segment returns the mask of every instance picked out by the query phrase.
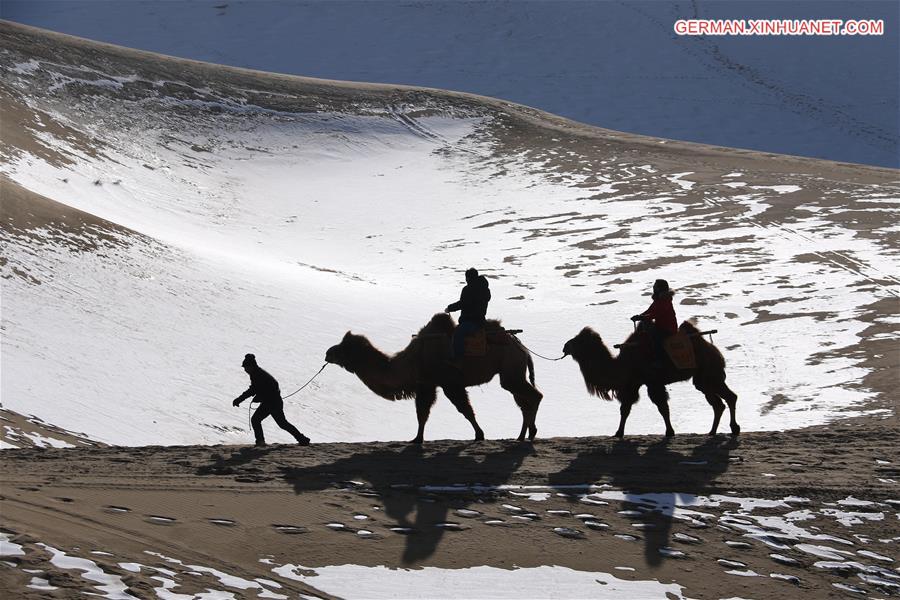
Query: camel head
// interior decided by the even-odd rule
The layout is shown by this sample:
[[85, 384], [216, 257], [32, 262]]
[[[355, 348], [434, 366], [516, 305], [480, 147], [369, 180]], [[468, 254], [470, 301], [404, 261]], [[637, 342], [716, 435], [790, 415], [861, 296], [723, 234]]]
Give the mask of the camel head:
[[593, 353], [599, 345], [603, 345], [601, 337], [589, 327], [585, 327], [574, 337], [566, 342], [563, 347], [563, 354], [567, 356], [572, 356], [577, 362]]
[[367, 365], [379, 366], [383, 367], [388, 359], [374, 347], [365, 336], [354, 334], [348, 331], [343, 337], [340, 343], [327, 349], [325, 358], [326, 362], [335, 364], [342, 367], [352, 373], [357, 373], [359, 369]]

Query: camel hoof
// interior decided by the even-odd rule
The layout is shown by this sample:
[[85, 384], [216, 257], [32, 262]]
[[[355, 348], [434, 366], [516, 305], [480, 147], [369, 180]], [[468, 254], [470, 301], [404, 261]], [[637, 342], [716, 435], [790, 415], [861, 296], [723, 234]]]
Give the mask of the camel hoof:
[[485, 440], [485, 436], [483, 432], [477, 432], [475, 436], [475, 441], [483, 441]]
[[665, 437], [668, 438], [676, 436], [674, 430], [667, 430], [665, 433]]
[[414, 439], [409, 441], [408, 443], [410, 444], [414, 444], [419, 445], [423, 444], [423, 439], [421, 438], [416, 438]]
[[731, 431], [733, 436], [736, 436], [740, 434], [741, 430], [740, 426], [736, 424], [735, 424], [731, 426]]
[[622, 431], [617, 431], [614, 435], [614, 437], [621, 439], [625, 438], [624, 437], [624, 432]]

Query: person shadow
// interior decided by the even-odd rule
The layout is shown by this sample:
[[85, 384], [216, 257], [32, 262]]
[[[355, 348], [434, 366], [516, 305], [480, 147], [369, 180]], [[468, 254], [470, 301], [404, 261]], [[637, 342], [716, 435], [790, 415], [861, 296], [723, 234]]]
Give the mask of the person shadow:
[[241, 473], [247, 473], [258, 472], [261, 470], [244, 467], [247, 465], [262, 458], [273, 449], [270, 447], [263, 446], [261, 447], [251, 446], [249, 447], [243, 447], [227, 456], [223, 454], [213, 454], [211, 464], [200, 466], [197, 470], [197, 474], [202, 476], [215, 475], [229, 475]]
[[[550, 486], [570, 486], [602, 481], [608, 482], [617, 490], [621, 490], [621, 496], [613, 492], [606, 497], [619, 499], [639, 514], [628, 516], [635, 528], [626, 534], [643, 538], [645, 563], [652, 568], [659, 567], [671, 554], [671, 532], [678, 506], [692, 503], [694, 497], [716, 491], [714, 484], [717, 477], [726, 472], [731, 462], [731, 452], [739, 447], [739, 439], [731, 436], [707, 436], [703, 442], [692, 447], [687, 454], [673, 449], [671, 440], [667, 438], [646, 445], [634, 440], [617, 440], [610, 445], [596, 447], [580, 454], [563, 469], [549, 477]], [[706, 527], [703, 521], [687, 517], [694, 527]], [[572, 497], [572, 502], [577, 502], [579, 497]], [[685, 442], [679, 441], [679, 447], [683, 447]]]
[[[526, 458], [536, 452], [532, 444], [510, 441], [493, 441], [474, 444], [467, 442], [432, 442], [426, 447], [406, 444], [373, 451], [364, 450], [333, 462], [307, 467], [280, 467], [281, 477], [292, 486], [296, 493], [334, 488], [336, 484], [349, 479], [362, 480], [372, 487], [364, 493], [378, 495], [383, 504], [384, 514], [394, 521], [405, 539], [404, 549], [400, 559], [403, 564], [411, 565], [425, 560], [433, 555], [446, 535], [453, 529], [467, 527], [466, 520], [450, 516], [450, 511], [468, 507], [480, 498], [472, 489], [473, 484], [489, 488], [507, 483]], [[466, 481], [459, 481], [460, 474], [464, 474]]]

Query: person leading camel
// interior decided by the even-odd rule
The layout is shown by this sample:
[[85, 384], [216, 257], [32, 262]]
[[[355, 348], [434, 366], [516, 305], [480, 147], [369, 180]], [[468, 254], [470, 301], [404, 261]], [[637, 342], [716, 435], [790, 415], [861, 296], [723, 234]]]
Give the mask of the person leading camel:
[[445, 312], [449, 313], [457, 311], [461, 311], [457, 326], [453, 334], [451, 345], [451, 365], [461, 368], [465, 346], [465, 337], [474, 333], [485, 326], [487, 308], [491, 295], [487, 279], [474, 268], [469, 268], [465, 273], [467, 283], [462, 290], [459, 301], [446, 306]]
[[665, 362], [665, 352], [663, 346], [664, 340], [678, 331], [677, 321], [672, 301], [674, 294], [671, 290], [667, 281], [662, 279], [657, 279], [654, 284], [652, 297], [653, 301], [650, 307], [642, 313], [631, 317], [632, 321], [645, 323], [652, 338], [656, 364], [660, 368]]
[[246, 399], [253, 396], [260, 404], [251, 418], [251, 422], [255, 437], [256, 446], [266, 446], [261, 423], [266, 417], [271, 416], [280, 427], [291, 434], [300, 445], [308, 445], [311, 441], [286, 419], [283, 409], [283, 402], [277, 380], [258, 365], [254, 354], [246, 354], [242, 366], [251, 379], [251, 386], [239, 396], [233, 400], [233, 406], [237, 407]]

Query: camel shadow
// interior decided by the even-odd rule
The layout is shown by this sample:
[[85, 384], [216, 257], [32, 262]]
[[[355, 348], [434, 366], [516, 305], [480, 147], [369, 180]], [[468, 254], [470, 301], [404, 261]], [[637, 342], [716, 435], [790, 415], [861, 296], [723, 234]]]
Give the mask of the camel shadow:
[[[505, 484], [526, 458], [535, 452], [533, 446], [527, 443], [494, 441], [489, 443], [441, 443], [442, 449], [433, 451], [434, 443], [428, 446], [402, 445], [374, 451], [363, 451], [333, 462], [309, 467], [281, 467], [281, 476], [297, 493], [334, 488], [339, 481], [351, 478], [368, 482], [372, 489], [364, 492], [377, 494], [383, 505], [384, 514], [392, 519], [405, 537], [405, 546], [401, 558], [402, 564], [414, 564], [433, 556], [445, 535], [455, 527], [449, 524], [451, 510], [467, 507], [477, 500], [467, 486], [473, 483], [492, 486]], [[465, 519], [455, 519], [456, 524], [465, 528]], [[466, 481], [459, 481], [459, 473], [464, 473]]]
[[[643, 536], [645, 561], [649, 567], [659, 567], [669, 554], [671, 532], [677, 506], [690, 502], [693, 496], [715, 492], [714, 482], [730, 465], [731, 451], [739, 447], [739, 439], [734, 437], [712, 436], [692, 448], [688, 454], [673, 450], [669, 439], [664, 439], [645, 446], [638, 441], [622, 440], [581, 453], [564, 469], [550, 476], [550, 486], [576, 485], [605, 480], [622, 493], [610, 492], [606, 497], [620, 500], [639, 514], [629, 516], [636, 528], [630, 535]], [[704, 523], [695, 523], [699, 527], [704, 527]]]

